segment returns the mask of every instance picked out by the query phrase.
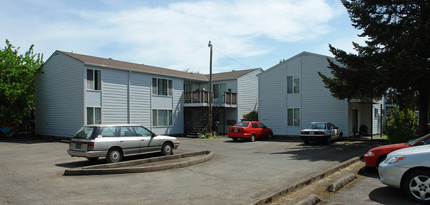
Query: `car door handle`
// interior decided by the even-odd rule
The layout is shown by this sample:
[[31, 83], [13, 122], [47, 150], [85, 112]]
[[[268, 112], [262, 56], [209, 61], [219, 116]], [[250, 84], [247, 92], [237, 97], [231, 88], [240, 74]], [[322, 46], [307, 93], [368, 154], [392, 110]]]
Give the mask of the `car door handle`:
[[143, 138], [141, 141], [145, 141]]
[[120, 143], [124, 142], [125, 141], [120, 141]]

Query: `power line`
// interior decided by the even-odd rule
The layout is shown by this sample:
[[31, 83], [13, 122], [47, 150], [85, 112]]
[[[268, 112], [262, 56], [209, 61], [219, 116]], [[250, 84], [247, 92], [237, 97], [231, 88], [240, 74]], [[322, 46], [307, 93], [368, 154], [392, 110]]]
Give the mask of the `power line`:
[[226, 57], [232, 61], [233, 61], [239, 64], [248, 68], [253, 68], [251, 67], [246, 65], [228, 56], [215, 48], [213, 48], [213, 49], [222, 55]]

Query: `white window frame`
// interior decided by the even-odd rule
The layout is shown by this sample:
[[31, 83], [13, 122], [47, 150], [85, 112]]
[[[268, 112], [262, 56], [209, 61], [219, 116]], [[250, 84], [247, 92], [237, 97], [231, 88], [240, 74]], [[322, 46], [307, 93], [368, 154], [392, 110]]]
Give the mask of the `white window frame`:
[[[102, 114], [101, 107], [86, 107], [86, 123], [87, 125], [94, 124], [102, 124]], [[98, 110], [99, 118], [99, 119], [96, 118], [96, 116]], [[90, 117], [91, 115], [91, 121], [89, 122]]]
[[[153, 117], [152, 121], [152, 125], [155, 127], [167, 127], [172, 126], [173, 122], [173, 114], [172, 110], [168, 109], [153, 109], [152, 112]], [[166, 115], [168, 116], [165, 116], [167, 120], [167, 124], [161, 124], [160, 121], [160, 116], [161, 112], [159, 111], [166, 111]]]
[[[167, 96], [173, 96], [173, 81], [165, 78], [152, 78], [152, 95]], [[167, 83], [164, 85], [162, 84], [164, 84], [163, 82]], [[165, 85], [165, 90], [164, 92], [164, 87]], [[160, 93], [161, 91], [161, 95]]]
[[[87, 69], [87, 74], [86, 72], [87, 78], [86, 78], [87, 80], [86, 89], [91, 90], [101, 90], [101, 70], [93, 69]], [[91, 80], [90, 78], [91, 76]]]
[[289, 75], [291, 76], [287, 76], [287, 93], [290, 94], [296, 93], [300, 93], [300, 79], [299, 75]]
[[[227, 84], [225, 83], [215, 83], [214, 85], [213, 83], [213, 88], [214, 98], [223, 98], [224, 93], [227, 91]], [[218, 86], [218, 92], [215, 92], [215, 87]]]
[[[299, 127], [301, 123], [301, 119], [300, 108], [288, 108], [287, 111], [287, 126], [290, 127]], [[290, 111], [292, 111], [292, 117], [290, 120], [291, 114], [290, 116]], [[298, 114], [295, 112], [298, 111]], [[292, 122], [291, 120], [292, 118]]]

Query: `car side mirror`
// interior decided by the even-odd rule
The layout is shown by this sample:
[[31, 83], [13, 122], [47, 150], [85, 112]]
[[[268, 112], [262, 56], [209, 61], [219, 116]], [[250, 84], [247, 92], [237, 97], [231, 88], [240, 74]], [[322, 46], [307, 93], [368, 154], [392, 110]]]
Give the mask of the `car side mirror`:
[[158, 136], [154, 133], [152, 133], [151, 137], [155, 137]]

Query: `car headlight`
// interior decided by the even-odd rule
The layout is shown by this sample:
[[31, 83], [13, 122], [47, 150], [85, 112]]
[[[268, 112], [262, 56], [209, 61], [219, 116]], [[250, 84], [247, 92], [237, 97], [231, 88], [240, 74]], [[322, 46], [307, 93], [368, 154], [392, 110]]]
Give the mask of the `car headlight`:
[[368, 156], [375, 156], [375, 154], [373, 152], [369, 151], [367, 153]]
[[389, 164], [393, 164], [403, 160], [405, 157], [403, 156], [393, 156], [389, 158], [390, 159], [385, 160], [385, 163]]

